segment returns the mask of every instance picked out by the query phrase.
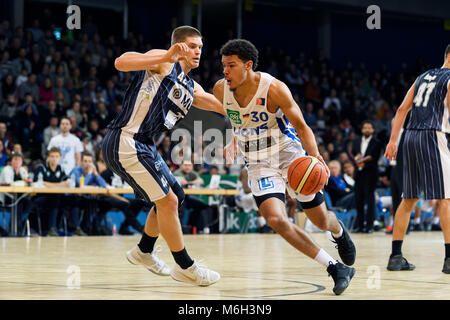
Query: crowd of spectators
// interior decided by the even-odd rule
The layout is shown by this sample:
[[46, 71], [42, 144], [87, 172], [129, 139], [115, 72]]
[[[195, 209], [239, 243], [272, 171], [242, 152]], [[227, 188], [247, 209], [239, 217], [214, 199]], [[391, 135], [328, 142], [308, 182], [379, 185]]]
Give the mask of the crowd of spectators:
[[[153, 47], [161, 47], [167, 44], [146, 44], [143, 36], [130, 33], [125, 41], [114, 35], [100, 35], [93, 24], [86, 33], [82, 30], [74, 36], [63, 36], [60, 41], [55, 38], [51, 24], [43, 25], [36, 19], [27, 27], [12, 28], [9, 21], [0, 22], [0, 167], [7, 165], [18, 154], [35, 181], [39, 167], [45, 166], [49, 156], [48, 151], [56, 147], [60, 151], [62, 171], [68, 180], [75, 173], [77, 186], [82, 171], [87, 171], [96, 177], [93, 181], [100, 185], [111, 184], [113, 175], [103, 164], [99, 150], [107, 125], [121, 109], [123, 97], [132, 77], [132, 73], [120, 72], [114, 68], [114, 59], [126, 51], [146, 52]], [[352, 206], [351, 195], [344, 202], [341, 198], [351, 194], [355, 178], [353, 173], [356, 162], [352, 149], [355, 139], [361, 135], [361, 124], [366, 120], [370, 120], [378, 140], [384, 145], [387, 141], [390, 131], [390, 121], [414, 77], [425, 69], [423, 62], [397, 73], [391, 73], [385, 64], [375, 71], [368, 71], [363, 62], [356, 65], [349, 62], [344, 68], [335, 68], [322, 52], [314, 56], [308, 56], [303, 53], [289, 54], [282, 50], [266, 46], [260, 50], [259, 70], [268, 72], [286, 83], [292, 91], [294, 98], [302, 109], [306, 123], [314, 130], [320, 153], [340, 178], [332, 179], [339, 194], [333, 193], [332, 198], [333, 205]], [[191, 74], [210, 93], [215, 82], [223, 76], [219, 48], [208, 48], [206, 44], [200, 67]], [[172, 161], [171, 152], [174, 144], [168, 136], [159, 140], [159, 152], [172, 170], [182, 177], [180, 166]], [[219, 164], [195, 164], [194, 169], [199, 173], [229, 173], [239, 175], [241, 167], [226, 166]], [[134, 229], [143, 229], [134, 220], [136, 212], [142, 206], [120, 197], [115, 204], [115, 208], [127, 210], [127, 220]], [[104, 202], [98, 205], [101, 219], [108, 208]], [[49, 229], [50, 234], [56, 234], [53, 216]], [[75, 222], [72, 228], [80, 235], [79, 223]], [[97, 179], [105, 171], [109, 181]], [[98, 226], [97, 234], [109, 234]], [[189, 205], [200, 205], [193, 200]]]

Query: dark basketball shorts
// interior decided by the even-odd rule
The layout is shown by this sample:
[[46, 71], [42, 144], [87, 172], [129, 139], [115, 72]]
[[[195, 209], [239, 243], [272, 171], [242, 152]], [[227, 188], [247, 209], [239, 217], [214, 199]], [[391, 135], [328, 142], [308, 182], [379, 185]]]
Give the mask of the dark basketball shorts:
[[103, 158], [108, 168], [125, 180], [134, 190], [137, 197], [145, 200], [150, 203], [164, 198], [168, 193], [173, 185], [177, 183], [169, 168], [156, 149], [155, 144], [145, 144], [135, 140], [133, 134], [117, 129], [107, 131], [102, 143], [102, 148]]
[[427, 200], [438, 199], [446, 199], [450, 198], [450, 135], [439, 131], [427, 130], [406, 130], [405, 135], [403, 149], [403, 198], [409, 199], [422, 198]]

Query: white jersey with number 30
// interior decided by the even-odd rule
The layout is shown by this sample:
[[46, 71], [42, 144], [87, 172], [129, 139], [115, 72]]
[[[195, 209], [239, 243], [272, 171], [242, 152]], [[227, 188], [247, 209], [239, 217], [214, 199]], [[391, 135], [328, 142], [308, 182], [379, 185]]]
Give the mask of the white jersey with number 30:
[[257, 90], [251, 101], [245, 107], [241, 107], [236, 100], [233, 93], [228, 85], [225, 81], [224, 90], [223, 106], [231, 121], [234, 136], [237, 138], [239, 149], [242, 153], [248, 162], [267, 159], [278, 153], [292, 143], [298, 144], [299, 148], [302, 148], [300, 140], [297, 135], [295, 130], [289, 122], [287, 118], [279, 108], [276, 113], [269, 112], [267, 108], [267, 98], [270, 85], [274, 77], [266, 73], [258, 72], [261, 76]]

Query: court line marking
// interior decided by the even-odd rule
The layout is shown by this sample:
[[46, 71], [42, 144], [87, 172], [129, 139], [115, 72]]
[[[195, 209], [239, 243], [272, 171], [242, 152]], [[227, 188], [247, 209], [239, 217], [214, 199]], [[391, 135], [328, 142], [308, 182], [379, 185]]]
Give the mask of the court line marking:
[[[229, 278], [267, 280], [272, 281], [289, 282], [299, 284], [305, 284], [310, 285], [317, 288], [315, 290], [303, 292], [297, 292], [293, 293], [272, 295], [254, 296], [238, 296], [234, 295], [212, 294], [187, 293], [181, 292], [162, 291], [154, 290], [149, 291], [155, 293], [174, 294], [189, 295], [198, 296], [221, 297], [226, 298], [249, 299], [267, 299], [285, 296], [293, 296], [298, 295], [311, 294], [325, 290], [324, 286], [319, 285], [307, 282], [297, 281], [292, 280], [274, 279], [256, 278], [234, 277]], [[126, 288], [98, 287], [94, 285], [81, 285], [79, 289], [87, 289], [108, 290], [148, 292], [147, 290]], [[35, 286], [44, 286], [63, 287], [67, 288], [67, 285], [57, 284], [40, 283], [36, 283], [16, 281], [4, 281], [0, 280], [0, 283], [4, 283], [19, 284]], [[291, 289], [290, 287], [280, 288], [279, 290], [287, 289]], [[227, 291], [232, 291], [236, 289], [231, 289]], [[125, 286], [128, 284], [122, 284]]]

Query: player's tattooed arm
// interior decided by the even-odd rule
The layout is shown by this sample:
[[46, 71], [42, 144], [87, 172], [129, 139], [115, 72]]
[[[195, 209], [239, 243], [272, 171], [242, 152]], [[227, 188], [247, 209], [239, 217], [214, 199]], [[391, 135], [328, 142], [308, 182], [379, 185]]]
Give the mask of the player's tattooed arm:
[[300, 108], [294, 100], [290, 91], [286, 84], [276, 79], [274, 79], [271, 84], [268, 95], [268, 107], [270, 112], [275, 112], [279, 106], [296, 131], [302, 143], [302, 145], [309, 155], [313, 156], [320, 160], [324, 166], [327, 172], [327, 177], [331, 176], [329, 170], [324, 160], [320, 154], [316, 142], [315, 137], [312, 130], [306, 123], [301, 112]]
[[198, 108], [203, 110], [210, 111], [211, 111], [222, 114], [222, 115], [226, 115], [225, 111], [224, 111], [222, 103], [213, 95], [209, 93], [204, 91], [204, 90], [198, 83], [194, 82], [194, 98], [193, 105]]
[[389, 142], [386, 148], [385, 157], [390, 161], [395, 160], [397, 152], [397, 143], [401, 128], [403, 127], [405, 119], [408, 113], [412, 107], [414, 97], [415, 85], [415, 81], [409, 90], [406, 95], [402, 103], [398, 109], [394, 118], [392, 126], [392, 130]]

